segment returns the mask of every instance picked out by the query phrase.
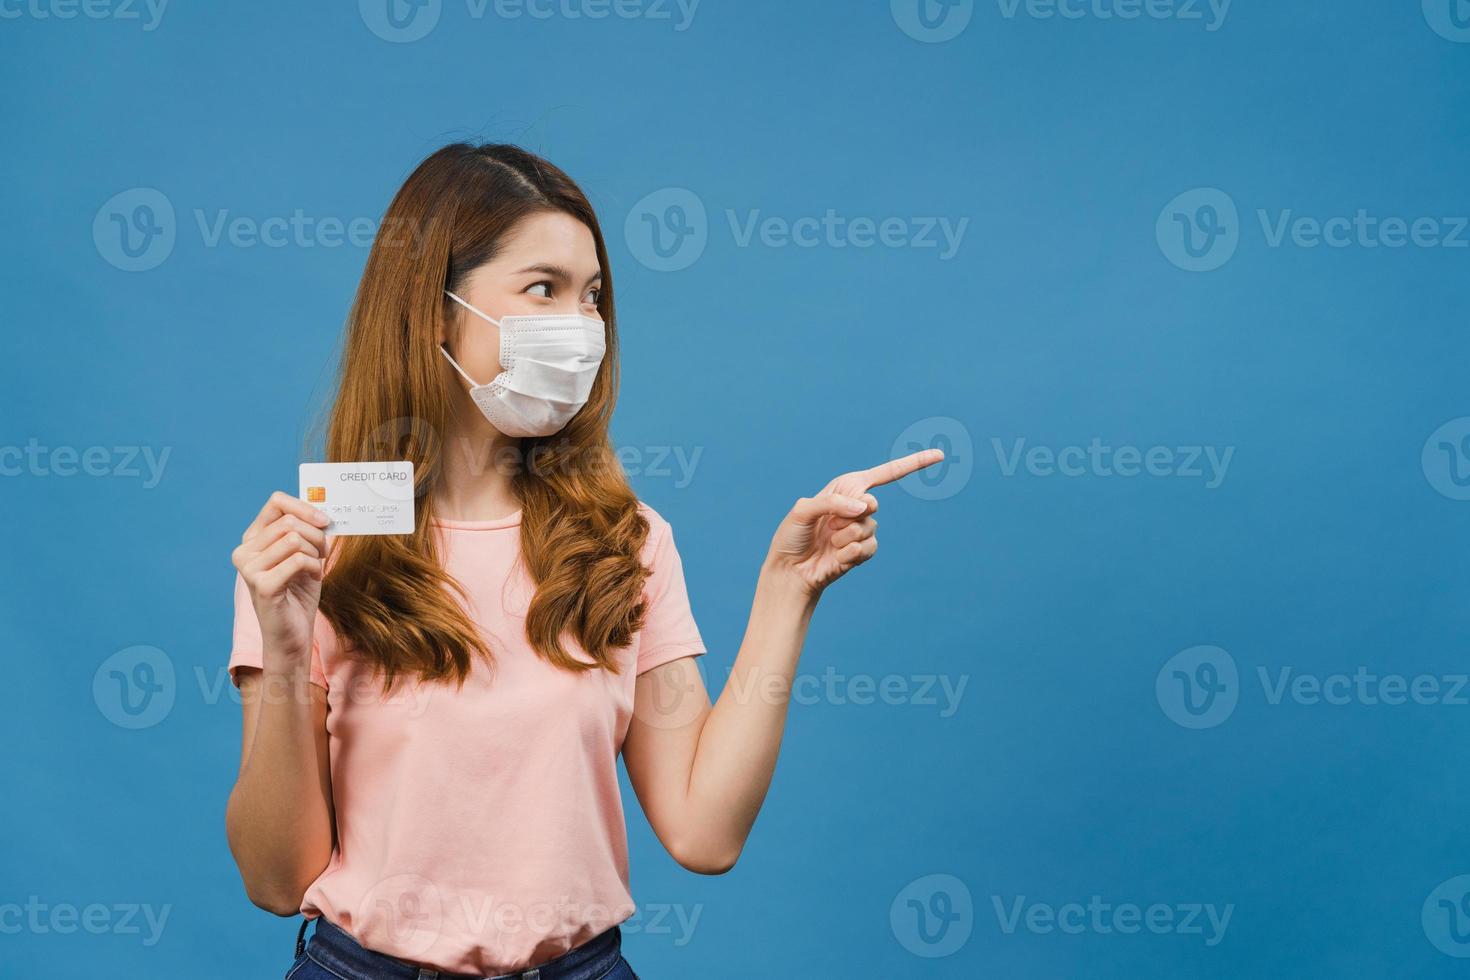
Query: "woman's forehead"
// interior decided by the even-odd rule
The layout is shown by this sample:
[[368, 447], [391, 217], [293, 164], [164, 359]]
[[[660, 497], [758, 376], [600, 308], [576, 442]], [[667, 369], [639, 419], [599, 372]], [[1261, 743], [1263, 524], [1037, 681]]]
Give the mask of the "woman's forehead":
[[541, 212], [524, 217], [508, 232], [494, 263], [497, 267], [519, 269], [538, 264], [553, 265], [567, 270], [575, 276], [592, 276], [600, 270], [594, 238], [589, 228], [573, 216], [560, 212]]

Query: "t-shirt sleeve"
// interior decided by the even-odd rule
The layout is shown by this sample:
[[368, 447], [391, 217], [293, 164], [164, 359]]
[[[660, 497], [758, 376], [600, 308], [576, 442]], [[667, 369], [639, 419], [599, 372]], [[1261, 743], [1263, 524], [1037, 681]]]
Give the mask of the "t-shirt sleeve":
[[[227, 668], [232, 681], [238, 687], [240, 683], [238, 673], [239, 668], [263, 668], [263, 645], [261, 631], [248, 588], [237, 572], [235, 583], [235, 609], [232, 647]], [[330, 623], [318, 612], [315, 622], [310, 664], [310, 681], [324, 689], [328, 688], [322, 660], [322, 647], [330, 649], [335, 640]]]
[[691, 610], [681, 560], [674, 543], [672, 529], [668, 523], [650, 514], [651, 557], [649, 561], [650, 574], [645, 581], [645, 616], [638, 649], [636, 672], [640, 674], [677, 659], [704, 654], [706, 650]]

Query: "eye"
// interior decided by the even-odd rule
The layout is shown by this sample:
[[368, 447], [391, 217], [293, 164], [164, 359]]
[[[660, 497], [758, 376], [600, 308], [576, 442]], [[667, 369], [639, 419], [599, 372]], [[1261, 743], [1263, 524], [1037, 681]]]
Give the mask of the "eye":
[[583, 298], [584, 305], [596, 306], [599, 305], [602, 295], [602, 291], [601, 287], [591, 287]]
[[525, 292], [545, 298], [550, 298], [552, 291], [552, 284], [548, 281], [543, 281], [532, 284]]

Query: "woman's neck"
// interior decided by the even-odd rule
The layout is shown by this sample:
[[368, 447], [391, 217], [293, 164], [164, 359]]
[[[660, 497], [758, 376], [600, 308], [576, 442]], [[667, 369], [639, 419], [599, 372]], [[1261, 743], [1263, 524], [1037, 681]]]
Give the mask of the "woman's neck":
[[520, 440], [506, 436], [478, 416], [474, 422], [456, 429], [448, 435], [442, 448], [442, 476], [434, 493], [433, 506], [435, 515], [448, 520], [476, 521], [495, 520], [508, 516], [521, 507], [513, 488], [513, 477], [520, 467]]

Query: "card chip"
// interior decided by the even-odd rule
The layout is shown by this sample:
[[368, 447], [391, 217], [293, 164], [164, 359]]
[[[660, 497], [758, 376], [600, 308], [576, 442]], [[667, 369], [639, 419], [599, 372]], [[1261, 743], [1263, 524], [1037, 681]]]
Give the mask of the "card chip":
[[326, 500], [326, 487], [312, 486], [307, 488], [307, 501], [310, 503], [324, 503]]

